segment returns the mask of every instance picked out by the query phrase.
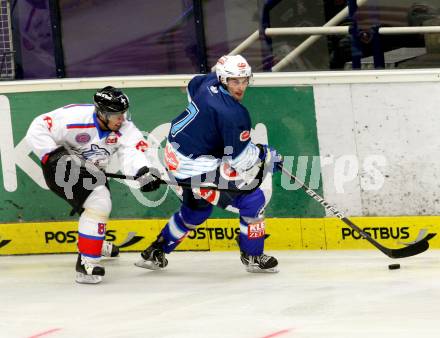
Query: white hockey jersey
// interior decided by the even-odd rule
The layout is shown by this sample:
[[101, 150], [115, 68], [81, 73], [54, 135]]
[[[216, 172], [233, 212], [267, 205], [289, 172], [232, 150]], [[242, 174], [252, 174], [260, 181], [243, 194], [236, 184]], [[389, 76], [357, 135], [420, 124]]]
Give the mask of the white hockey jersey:
[[119, 131], [115, 132], [102, 130], [98, 123], [94, 104], [71, 104], [39, 116], [34, 119], [29, 128], [26, 136], [26, 140], [32, 149], [41, 160], [49, 153], [59, 147], [64, 146], [84, 160], [89, 161], [104, 171], [113, 154], [117, 153], [122, 171], [127, 175], [135, 175], [140, 168], [147, 165], [147, 159], [144, 153], [147, 149], [148, 145], [139, 129], [130, 121], [124, 121]]

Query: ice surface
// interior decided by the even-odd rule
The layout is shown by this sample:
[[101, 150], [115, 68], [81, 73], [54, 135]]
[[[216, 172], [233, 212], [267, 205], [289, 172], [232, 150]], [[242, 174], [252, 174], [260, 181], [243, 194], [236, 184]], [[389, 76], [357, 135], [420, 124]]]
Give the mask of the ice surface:
[[[433, 250], [408, 259], [392, 260], [375, 250], [362, 251], [289, 251], [267, 252], [279, 258], [280, 270], [279, 274], [249, 274], [241, 264], [238, 252], [177, 252], [167, 256], [170, 262], [167, 268], [161, 271], [150, 271], [133, 266], [139, 253], [122, 253], [120, 258], [105, 260], [106, 274], [102, 283], [97, 285], [81, 285], [74, 282], [76, 255], [0, 256], [0, 338], [37, 337], [49, 338], [70, 337], [80, 338], [145, 337], [157, 338], [168, 337], [270, 338], [309, 337], [361, 338], [366, 337], [409, 337], [413, 338], [440, 337], [440, 251]], [[390, 271], [387, 266], [392, 263], [401, 263], [401, 269]]]

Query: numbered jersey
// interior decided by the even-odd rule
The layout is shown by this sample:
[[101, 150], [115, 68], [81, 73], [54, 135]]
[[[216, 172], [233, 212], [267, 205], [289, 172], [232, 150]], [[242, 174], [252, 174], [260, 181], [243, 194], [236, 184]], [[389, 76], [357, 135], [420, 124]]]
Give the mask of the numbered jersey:
[[187, 88], [189, 104], [186, 110], [172, 121], [172, 125], [168, 137], [168, 143], [165, 153], [165, 157], [168, 167], [177, 178], [186, 178], [199, 175], [216, 169], [225, 158], [236, 171], [244, 171], [255, 165], [258, 159], [259, 150], [251, 141], [250, 133], [251, 129], [251, 122], [249, 113], [245, 107], [231, 96], [219, 83], [214, 73], [207, 75], [197, 76], [191, 80]]
[[41, 160], [49, 153], [59, 147], [64, 146], [85, 160], [89, 161], [101, 169], [105, 169], [112, 155], [117, 153], [123, 172], [129, 175], [135, 175], [138, 169], [147, 165], [147, 159], [144, 153], [148, 146], [141, 133], [131, 121], [124, 121], [119, 131], [115, 132], [102, 130], [98, 123], [94, 105], [80, 104], [72, 104], [39, 116], [33, 120], [26, 135], [26, 139], [31, 148]]

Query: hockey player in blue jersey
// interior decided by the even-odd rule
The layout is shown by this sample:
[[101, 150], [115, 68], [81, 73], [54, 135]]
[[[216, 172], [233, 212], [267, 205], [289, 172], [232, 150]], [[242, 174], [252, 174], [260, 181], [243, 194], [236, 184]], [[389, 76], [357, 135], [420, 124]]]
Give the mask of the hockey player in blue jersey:
[[[141, 259], [134, 265], [153, 270], [164, 268], [168, 263], [165, 255], [173, 251], [189, 232], [208, 219], [212, 212], [214, 205], [226, 209], [238, 210], [240, 217], [240, 232], [237, 239], [241, 254], [241, 260], [248, 272], [277, 272], [277, 259], [264, 253], [265, 227], [264, 218], [265, 198], [262, 190], [258, 187], [261, 183], [264, 172], [275, 172], [283, 158], [273, 149], [266, 145], [254, 144], [250, 138], [251, 122], [249, 112], [240, 102], [243, 98], [252, 75], [251, 68], [242, 56], [224, 56], [216, 63], [216, 72], [206, 75], [196, 76], [190, 82], [187, 89], [189, 105], [185, 111], [172, 121], [164, 156], [167, 168], [177, 181], [184, 184], [192, 183], [191, 188], [183, 188], [183, 197], [180, 209], [171, 217], [154, 242], [141, 253]], [[200, 188], [201, 182], [206, 186], [208, 182], [227, 191]]]

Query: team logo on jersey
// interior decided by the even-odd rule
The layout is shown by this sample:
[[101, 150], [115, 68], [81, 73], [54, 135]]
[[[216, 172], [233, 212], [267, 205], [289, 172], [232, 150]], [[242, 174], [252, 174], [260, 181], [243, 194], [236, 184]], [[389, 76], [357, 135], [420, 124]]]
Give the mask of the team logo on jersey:
[[218, 88], [215, 86], [210, 86], [209, 89], [213, 94], [218, 94]]
[[109, 134], [106, 139], [105, 143], [111, 145], [116, 144], [118, 141], [118, 137], [116, 133], [113, 132]]
[[80, 133], [75, 136], [75, 141], [80, 144], [84, 144], [89, 142], [91, 138], [91, 136], [89, 134], [85, 133]]
[[82, 153], [82, 155], [86, 160], [89, 159], [93, 157], [105, 157], [103, 158], [110, 156], [110, 154], [105, 148], [101, 148], [97, 145], [96, 144], [92, 144], [91, 147], [91, 149], [86, 151]]
[[43, 119], [46, 123], [49, 131], [51, 131], [52, 125], [53, 127], [53, 121], [51, 117], [47, 116], [46, 115]]
[[179, 163], [179, 161], [170, 144], [167, 144], [165, 148], [164, 155], [165, 162], [169, 170], [173, 171], [177, 170]]
[[250, 132], [247, 130], [246, 130], [240, 133], [240, 141], [244, 142], [245, 141], [249, 140], [250, 138]]
[[220, 167], [220, 172], [221, 176], [227, 180], [232, 181], [230, 180], [234, 181], [240, 178], [237, 172], [227, 163], [223, 163]]
[[195, 193], [205, 200], [211, 204], [216, 205], [218, 202], [220, 195], [220, 191], [211, 189], [203, 188], [195, 188], [194, 191]]
[[252, 223], [248, 225], [248, 238], [251, 239], [255, 239], [264, 237], [265, 233], [265, 225], [264, 221], [263, 221], [256, 223]]
[[148, 147], [148, 144], [143, 140], [139, 141], [136, 145], [136, 149], [143, 152], [147, 151]]

